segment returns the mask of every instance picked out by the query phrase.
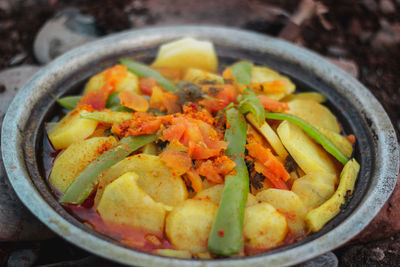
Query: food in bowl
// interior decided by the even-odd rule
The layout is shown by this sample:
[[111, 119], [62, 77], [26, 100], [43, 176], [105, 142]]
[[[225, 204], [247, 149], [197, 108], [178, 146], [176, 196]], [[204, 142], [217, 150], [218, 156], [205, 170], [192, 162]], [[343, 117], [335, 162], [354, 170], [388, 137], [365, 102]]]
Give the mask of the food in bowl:
[[316, 92], [295, 93], [295, 84], [287, 77], [265, 66], [258, 66], [246, 61], [239, 61], [218, 72], [218, 61], [212, 43], [185, 38], [161, 46], [153, 63], [149, 66], [130, 59], [121, 59], [120, 63], [89, 78], [81, 96], [69, 96], [57, 100], [68, 112], [60, 121], [46, 124], [48, 138], [57, 155], [49, 176], [49, 182], [59, 200], [72, 214], [91, 228], [132, 248], [164, 256], [186, 258], [205, 258], [246, 256], [260, 253], [301, 240], [310, 233], [318, 231], [344, 208], [351, 196], [360, 167], [352, 156], [355, 137], [342, 135], [340, 124], [332, 112], [323, 104], [326, 100], [323, 95]]

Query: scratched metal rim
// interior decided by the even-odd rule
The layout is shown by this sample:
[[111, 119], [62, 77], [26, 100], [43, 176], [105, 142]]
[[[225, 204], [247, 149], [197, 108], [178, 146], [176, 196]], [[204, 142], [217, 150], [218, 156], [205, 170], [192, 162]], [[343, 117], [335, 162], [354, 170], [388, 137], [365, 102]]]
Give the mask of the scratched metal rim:
[[[292, 265], [310, 259], [344, 244], [362, 230], [375, 216], [389, 197], [395, 186], [399, 170], [399, 153], [395, 131], [387, 115], [381, 105], [365, 87], [347, 73], [310, 51], [281, 40], [246, 31], [224, 27], [202, 26], [171, 26], [122, 32], [77, 48], [63, 55], [36, 73], [19, 92], [11, 104], [3, 122], [1, 145], [4, 164], [10, 181], [18, 196], [31, 212], [52, 230], [73, 244], [102, 257], [124, 264], [142, 266], [241, 266], [245, 265], [262, 266], [281, 266]], [[354, 206], [353, 210], [329, 229], [304, 242], [259, 255], [243, 258], [212, 260], [187, 260], [161, 257], [129, 249], [101, 237], [66, 219], [54, 205], [55, 200], [43, 193], [43, 188], [37, 184], [38, 177], [33, 177], [32, 169], [37, 168], [36, 151], [30, 151], [39, 141], [35, 132], [35, 125], [31, 120], [31, 114], [38, 113], [41, 117], [34, 119], [40, 121], [45, 117], [47, 107], [39, 105], [54, 89], [55, 84], [61, 88], [73, 72], [77, 76], [85, 68], [95, 67], [99, 59], [121, 55], [127, 55], [130, 51], [151, 45], [157, 45], [183, 36], [191, 36], [212, 41], [217, 45], [231, 47], [259, 55], [268, 54], [292, 66], [293, 72], [298, 68], [313, 74], [314, 79], [332, 87], [335, 92], [326, 92], [341, 95], [332, 99], [347, 119], [355, 117], [359, 122], [369, 126], [364, 129], [369, 137], [365, 141], [370, 143], [373, 153], [369, 160], [372, 166], [363, 166], [370, 168], [368, 181], [358, 204]], [[345, 102], [351, 105], [353, 114], [341, 109]]]

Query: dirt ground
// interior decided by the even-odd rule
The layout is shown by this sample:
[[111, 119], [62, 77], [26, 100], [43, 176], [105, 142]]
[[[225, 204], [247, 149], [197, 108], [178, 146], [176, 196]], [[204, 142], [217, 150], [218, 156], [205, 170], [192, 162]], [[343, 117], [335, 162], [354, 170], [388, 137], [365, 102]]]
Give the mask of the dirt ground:
[[[225, 25], [243, 28], [283, 38], [313, 50], [323, 55], [341, 61], [373, 93], [382, 104], [389, 115], [400, 137], [400, 0], [365, 0], [355, 1], [337, 0], [324, 1], [315, 5], [308, 1], [275, 1], [242, 1], [238, 0], [224, 1], [206, 0], [202, 1], [166, 0], [106, 0], [102, 1], [66, 0], [0, 0], [0, 69], [26, 64], [37, 64], [33, 51], [33, 42], [36, 34], [42, 25], [58, 11], [66, 7], [75, 7], [95, 17], [99, 30], [103, 35], [127, 29], [156, 25], [196, 23]], [[398, 234], [387, 239], [366, 244], [357, 244], [341, 248], [335, 251], [341, 266], [400, 266], [400, 235]], [[4, 264], [12, 250], [28, 247], [34, 250], [38, 257], [37, 264], [45, 264], [78, 259], [89, 255], [59, 239], [42, 242], [26, 243], [0, 244], [0, 265]], [[101, 264], [91, 257], [83, 265], [100, 266]]]

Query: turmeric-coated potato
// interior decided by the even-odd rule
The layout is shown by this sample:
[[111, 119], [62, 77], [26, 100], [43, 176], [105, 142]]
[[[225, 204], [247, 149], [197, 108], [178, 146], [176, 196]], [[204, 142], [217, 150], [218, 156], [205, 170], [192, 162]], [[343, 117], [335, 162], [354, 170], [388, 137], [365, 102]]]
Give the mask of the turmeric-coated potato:
[[[209, 200], [217, 204], [219, 204], [222, 196], [222, 192], [224, 187], [224, 185], [220, 184], [213, 186], [202, 191], [195, 196], [194, 199], [203, 200]], [[250, 206], [256, 204], [257, 202], [255, 196], [250, 193], [248, 193], [246, 206]]]
[[298, 179], [293, 183], [292, 190], [294, 192], [300, 197], [308, 209], [313, 209], [319, 206], [331, 197], [334, 192], [335, 188], [334, 184], [332, 181], [334, 178], [336, 181], [336, 177], [323, 173], [313, 173], [304, 176]]
[[266, 249], [274, 247], [280, 244], [284, 239], [288, 231], [286, 217], [275, 209], [272, 205], [264, 202], [247, 207], [245, 211], [243, 230], [245, 245], [251, 248], [262, 249]]
[[162, 235], [164, 227], [164, 221], [167, 207], [163, 204], [155, 201], [138, 186], [137, 183], [139, 176], [133, 172], [129, 172], [118, 178], [107, 186], [104, 191], [97, 209], [101, 217], [106, 223], [132, 227], [138, 229], [144, 229], [160, 237]]
[[110, 148], [116, 145], [117, 142], [114, 137], [95, 137], [78, 142], [71, 145], [56, 158], [52, 171], [49, 178], [50, 183], [63, 194], [80, 172], [84, 170], [90, 163], [100, 155], [103, 148]]
[[256, 198], [261, 201], [265, 201], [269, 203], [285, 215], [287, 220], [288, 226], [291, 232], [295, 234], [300, 234], [304, 232], [305, 226], [305, 217], [307, 213], [307, 209], [297, 194], [291, 191], [271, 188], [263, 191], [257, 194]]
[[338, 170], [335, 164], [335, 162], [331, 155], [328, 153], [298, 126], [284, 120], [277, 129], [278, 134], [282, 142], [292, 157], [304, 172], [308, 174], [313, 172], [320, 173], [329, 173], [338, 175]]
[[296, 99], [287, 103], [290, 109], [285, 112], [299, 117], [316, 127], [321, 127], [332, 131], [336, 133], [340, 133], [340, 127], [338, 122], [336, 118], [328, 108], [312, 100]]
[[[107, 81], [107, 79], [113, 79], [115, 86], [116, 91], [119, 92], [124, 91], [128, 91], [136, 93], [141, 94], [139, 87], [139, 80], [137, 76], [125, 68], [120, 65], [115, 66], [97, 74], [91, 77], [87, 83], [84, 90], [84, 94], [94, 91], [100, 91]], [[110, 72], [115, 69], [117, 71]]]
[[138, 154], [133, 156], [126, 158], [113, 166], [103, 174], [100, 180], [98, 190], [95, 201], [95, 205], [97, 204], [102, 192], [102, 188], [119, 176], [127, 172], [133, 171], [138, 174], [139, 178], [137, 182], [139, 187], [142, 189], [154, 199], [167, 205], [172, 206], [176, 206], [187, 198], [188, 194], [185, 184], [180, 176], [174, 176], [171, 171], [158, 156], [147, 154]]
[[206, 200], [198, 200], [190, 199], [185, 201], [171, 211], [166, 218], [166, 234], [172, 245], [179, 249], [189, 250], [191, 253], [206, 252], [208, 239], [215, 217], [217, 209], [217, 206], [214, 202]]
[[199, 69], [193, 68], [189, 68], [185, 73], [184, 78], [183, 76], [183, 81], [185, 81], [193, 83], [212, 82], [216, 84], [224, 84], [224, 80], [222, 76], [212, 73]]
[[91, 135], [95, 130], [99, 122], [93, 120], [81, 118], [79, 110], [72, 110], [61, 120], [54, 125], [48, 132], [48, 136], [51, 143], [53, 147], [57, 150], [66, 148], [73, 143], [83, 140]]
[[267, 67], [257, 66], [253, 66], [251, 75], [251, 79], [252, 83], [260, 86], [260, 88], [265, 95], [275, 100], [279, 100], [295, 91], [295, 86], [288, 77], [284, 76], [273, 70]]
[[212, 43], [207, 41], [200, 41], [189, 37], [170, 42], [162, 45], [159, 49], [157, 56], [155, 60], [152, 64], [153, 67], [170, 67], [180, 69], [196, 68], [211, 72], [215, 72], [217, 70], [218, 60]]

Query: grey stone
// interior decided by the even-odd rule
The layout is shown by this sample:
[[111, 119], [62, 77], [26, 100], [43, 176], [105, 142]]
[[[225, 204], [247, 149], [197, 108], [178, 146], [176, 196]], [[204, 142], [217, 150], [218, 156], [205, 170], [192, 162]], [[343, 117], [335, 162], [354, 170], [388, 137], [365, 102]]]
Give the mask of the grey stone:
[[9, 267], [28, 267], [33, 266], [33, 265], [36, 261], [38, 257], [37, 252], [32, 249], [24, 249], [20, 250], [17, 250], [11, 253], [11, 254], [8, 260], [7, 265]]
[[[0, 241], [10, 241], [37, 240], [46, 239], [53, 236], [53, 233], [50, 231], [31, 214], [20, 201], [8, 181], [1, 156], [0, 154]], [[3, 119], [9, 105], [21, 86], [40, 68], [38, 66], [20, 66], [22, 67], [11, 68], [4, 71], [0, 72], [0, 127], [1, 127]]]
[[296, 267], [337, 267], [338, 265], [338, 260], [335, 254], [331, 252], [327, 252], [327, 253], [321, 255], [313, 259], [299, 265]]
[[34, 55], [41, 64], [45, 64], [67, 51], [90, 41], [95, 40], [98, 36], [98, 32], [95, 25], [95, 19], [91, 16], [82, 14], [78, 9], [70, 8], [59, 12], [51, 19], [45, 23], [43, 27], [39, 31], [34, 42]]

